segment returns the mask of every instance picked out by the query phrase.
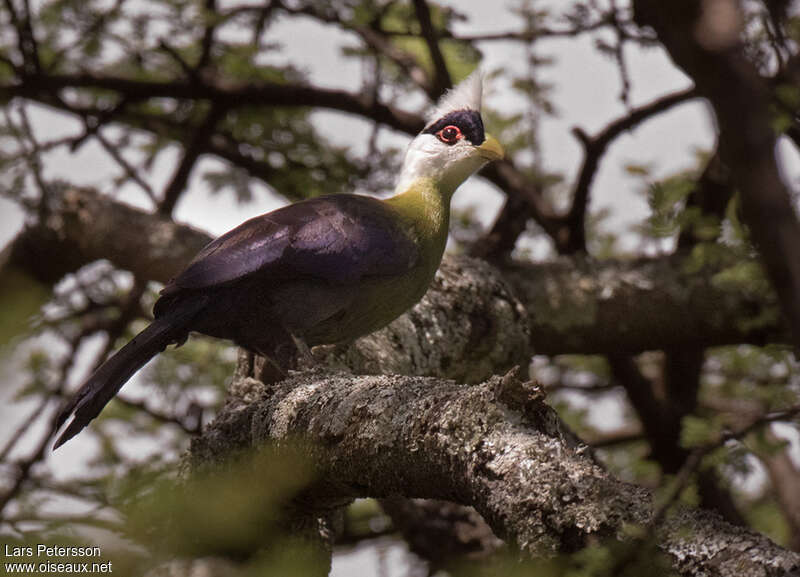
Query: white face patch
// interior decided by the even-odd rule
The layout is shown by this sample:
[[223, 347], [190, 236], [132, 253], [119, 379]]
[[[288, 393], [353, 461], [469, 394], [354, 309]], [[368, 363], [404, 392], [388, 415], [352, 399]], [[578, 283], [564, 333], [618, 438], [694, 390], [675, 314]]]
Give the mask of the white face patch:
[[409, 145], [396, 191], [401, 192], [405, 190], [415, 181], [421, 178], [428, 178], [437, 182], [443, 192], [450, 194], [468, 177], [483, 166], [487, 161], [480, 153], [479, 149], [467, 140], [463, 139], [454, 144], [450, 145], [440, 141], [434, 134], [419, 134]]
[[[445, 143], [434, 134], [422, 132], [410, 142], [408, 147], [396, 192], [404, 192], [417, 180], [423, 178], [435, 180], [443, 194], [451, 194], [467, 178], [482, 167], [487, 161], [478, 148], [479, 142], [472, 143], [469, 138], [464, 137], [453, 143]], [[445, 94], [427, 116], [426, 131], [449, 115], [459, 111], [471, 111], [480, 112], [482, 95], [482, 73], [477, 70]], [[483, 139], [483, 125], [478, 113], [474, 131], [465, 125], [458, 128], [462, 131], [467, 130], [472, 138]], [[476, 137], [473, 133], [481, 135]]]

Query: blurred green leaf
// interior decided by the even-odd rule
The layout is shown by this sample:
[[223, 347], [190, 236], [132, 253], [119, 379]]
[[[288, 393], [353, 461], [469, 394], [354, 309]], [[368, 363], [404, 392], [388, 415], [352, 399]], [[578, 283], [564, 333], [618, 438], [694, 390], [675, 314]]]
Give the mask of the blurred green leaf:
[[287, 443], [279, 447], [263, 447], [254, 453], [243, 454], [231, 459], [224, 466], [195, 473], [186, 481], [167, 480], [140, 486], [141, 497], [132, 499], [123, 509], [127, 517], [129, 532], [167, 557], [178, 556], [200, 557], [213, 556], [248, 558], [260, 550], [276, 547], [285, 528], [281, 525], [283, 507], [312, 480], [312, 468], [301, 451]]
[[50, 295], [49, 289], [19, 269], [5, 267], [0, 278], [0, 330], [0, 348], [9, 344], [12, 340], [22, 337], [30, 331], [32, 317], [37, 314]]
[[709, 444], [715, 442], [722, 431], [722, 421], [717, 417], [704, 417], [693, 415], [687, 415], [682, 420], [680, 443], [683, 448], [693, 448]]

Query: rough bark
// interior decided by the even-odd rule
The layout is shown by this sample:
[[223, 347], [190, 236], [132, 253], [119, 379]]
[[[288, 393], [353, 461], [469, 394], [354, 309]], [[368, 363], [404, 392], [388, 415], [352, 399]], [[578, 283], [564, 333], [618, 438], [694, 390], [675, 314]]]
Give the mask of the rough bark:
[[[293, 374], [287, 380], [266, 387], [254, 378], [239, 376], [218, 419], [191, 446], [190, 459], [195, 468], [219, 463], [233, 452], [300, 437], [311, 442], [304, 445], [319, 474], [314, 494], [322, 511], [330, 501], [340, 506], [342, 498], [402, 496], [441, 499], [475, 507], [498, 535], [531, 555], [546, 555], [583, 546], [596, 537], [625, 538], [630, 524], [646, 526], [654, 514], [653, 498], [646, 490], [614, 479], [593, 461], [589, 452], [565, 433], [555, 412], [545, 404], [540, 390], [509, 375], [471, 386], [436, 378], [393, 376], [363, 376], [319, 371]], [[781, 575], [800, 569], [800, 555], [779, 548], [761, 535], [728, 524], [712, 513], [682, 508], [655, 528], [655, 535], [681, 575], [734, 576], [739, 577]]]
[[[470, 339], [484, 332], [513, 333], [491, 337], [516, 339], [529, 334], [529, 351], [545, 354], [582, 353], [632, 353], [692, 344], [707, 346], [742, 343], [786, 342], [787, 337], [771, 294], [749, 293], [746, 286], [719, 282], [726, 266], [723, 262], [698, 268], [693, 258], [677, 255], [655, 259], [601, 262], [573, 259], [543, 264], [507, 264], [499, 271], [475, 260], [446, 258], [440, 277], [430, 295], [438, 304], [437, 317], [412, 313], [395, 322], [393, 332], [402, 331], [399, 327], [422, 323], [427, 339], [418, 339], [417, 350], [407, 350], [417, 363], [427, 363], [426, 374], [460, 378], [468, 372], [457, 373], [461, 360], [453, 354], [452, 332], [468, 322], [471, 332], [462, 331], [462, 353], [471, 349]], [[211, 238], [203, 232], [129, 206], [90, 190], [69, 189], [58, 196], [54, 193], [45, 222], [27, 227], [0, 255], [0, 268], [16, 265], [46, 284], [53, 284], [65, 274], [98, 259], [108, 259], [121, 268], [134, 272], [138, 278], [166, 282]], [[523, 308], [507, 303], [494, 325], [480, 326], [483, 313], [463, 310], [458, 290], [491, 292], [506, 283]], [[517, 353], [519, 344], [498, 344], [495, 358], [511, 360]], [[398, 358], [391, 356], [379, 361], [385, 370], [399, 373]], [[397, 338], [386, 333], [359, 344], [358, 350], [378, 346], [374, 341]], [[486, 364], [475, 379], [484, 379], [491, 371]], [[368, 371], [378, 370], [374, 356]], [[485, 364], [485, 354], [475, 362]]]
[[628, 261], [596, 261], [574, 258], [546, 264], [507, 265], [501, 271], [529, 313], [532, 349], [541, 354], [588, 353], [627, 354], [692, 345], [709, 346], [746, 342], [761, 344], [774, 340], [784, 341], [786, 336], [779, 322], [771, 295], [750, 293], [746, 286], [720, 282], [727, 265], [720, 263], [698, 268], [693, 257], [682, 253], [666, 257]]

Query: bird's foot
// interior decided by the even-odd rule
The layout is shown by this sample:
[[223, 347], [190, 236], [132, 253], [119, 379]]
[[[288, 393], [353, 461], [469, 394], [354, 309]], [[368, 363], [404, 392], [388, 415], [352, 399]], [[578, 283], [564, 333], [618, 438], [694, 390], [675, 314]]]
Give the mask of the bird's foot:
[[254, 364], [254, 369], [256, 378], [265, 384], [272, 384], [283, 380], [287, 378], [289, 374], [279, 363], [270, 356], [262, 355], [262, 361]]
[[292, 334], [291, 336], [297, 350], [297, 368], [301, 371], [318, 369], [318, 364], [311, 351], [303, 339]]

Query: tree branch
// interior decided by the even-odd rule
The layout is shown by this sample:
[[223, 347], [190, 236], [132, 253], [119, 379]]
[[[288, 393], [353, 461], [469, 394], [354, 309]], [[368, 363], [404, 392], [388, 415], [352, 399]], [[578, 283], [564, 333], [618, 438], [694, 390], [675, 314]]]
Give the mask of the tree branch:
[[264, 82], [247, 83], [210, 79], [200, 82], [184, 79], [174, 79], [167, 81], [145, 80], [84, 73], [27, 76], [21, 84], [0, 85], [0, 100], [10, 99], [16, 96], [34, 98], [44, 93], [45, 102], [51, 99], [47, 93], [69, 88], [87, 88], [104, 89], [121, 93], [133, 100], [164, 97], [191, 100], [209, 100], [228, 107], [245, 106], [303, 106], [329, 108], [371, 118], [398, 130], [415, 135], [424, 125], [422, 118], [415, 114], [372, 101], [369, 97], [340, 90], [315, 87], [307, 85]]
[[[124, 100], [131, 101], [160, 97], [191, 100], [204, 99], [231, 110], [244, 105], [254, 106], [319, 107], [354, 114], [412, 135], [418, 133], [425, 124], [421, 116], [375, 101], [370, 94], [355, 94], [344, 91], [297, 84], [227, 82], [223, 80], [177, 79], [166, 81], [152, 81], [83, 73], [71, 75], [40, 75], [23, 77], [17, 84], [0, 85], [0, 100], [18, 97], [26, 98], [83, 116], [89, 114], [88, 110], [69, 105], [53, 95], [65, 88], [99, 88], [118, 92]], [[540, 185], [524, 176], [514, 165], [510, 159], [488, 166], [481, 174], [509, 196], [521, 199], [528, 205], [527, 211], [555, 241], [559, 246], [559, 233], [564, 230], [562, 220], [544, 194]], [[159, 118], [146, 119], [128, 114], [119, 116], [118, 120], [139, 127], [143, 125], [149, 130], [156, 130]]]
[[[439, 299], [437, 286], [447, 295], [448, 283], [490, 293], [503, 286], [496, 315], [486, 319], [487, 310], [475, 310], [470, 320], [458, 300], [446, 298], [435, 300], [440, 326], [462, 327], [458, 335], [431, 332], [426, 316], [415, 318], [410, 312], [390, 327], [401, 332], [419, 323], [431, 337], [407, 352], [416, 361], [458, 369], [460, 361], [452, 356], [455, 335], [476, 361], [464, 364], [463, 371], [477, 371], [479, 380], [497, 371], [474, 351], [485, 349], [504, 362], [516, 363], [519, 355], [534, 351], [540, 354], [635, 353], [678, 346], [707, 346], [740, 343], [786, 342], [786, 334], [776, 320], [774, 303], [770, 294], [749, 294], [739, 286], [717, 283], [717, 274], [726, 270], [723, 262], [695, 270], [692, 258], [679, 254], [669, 257], [621, 262], [595, 262], [578, 259], [541, 264], [506, 264], [499, 271], [477, 260], [447, 257], [430, 297]], [[212, 238], [202, 232], [134, 208], [89, 190], [72, 189], [53, 194], [47, 220], [27, 228], [0, 254], [0, 267], [17, 266], [49, 286], [83, 265], [104, 258], [144, 279], [167, 282]], [[366, 339], [395, 338], [381, 331]], [[463, 286], [456, 277], [463, 275]], [[386, 358], [388, 364], [398, 357]], [[347, 354], [359, 354], [355, 348]]]
[[570, 229], [569, 241], [564, 249], [565, 253], [586, 252], [585, 221], [592, 184], [601, 159], [610, 144], [623, 133], [632, 129], [640, 123], [677, 105], [694, 98], [698, 95], [693, 87], [657, 99], [633, 110], [627, 115], [612, 122], [592, 138], [579, 128], [574, 128], [573, 133], [584, 147], [584, 159], [574, 188], [572, 205], [566, 217], [566, 223]]
[[719, 125], [721, 156], [731, 171], [733, 183], [741, 193], [744, 220], [748, 224], [781, 304], [782, 311], [791, 329], [793, 345], [800, 349], [800, 257], [800, 227], [787, 188], [782, 179], [775, 157], [776, 135], [773, 128], [771, 108], [772, 99], [769, 87], [747, 56], [740, 40], [742, 21], [738, 17], [738, 3], [731, 2], [732, 17], [717, 22], [714, 18], [715, 11], [695, 0], [665, 3], [654, 0], [633, 0], [634, 16], [639, 25], [652, 27], [672, 58], [693, 80], [699, 93], [712, 104]]
[[[316, 494], [318, 507], [346, 498], [396, 495], [447, 500], [474, 506], [497, 534], [529, 554], [546, 554], [579, 547], [598, 537], [623, 537], [626, 524], [648, 525], [654, 511], [652, 498], [645, 490], [613, 479], [592, 461], [587, 451], [576, 445], [562, 429], [556, 414], [542, 401], [540, 390], [509, 375], [469, 387], [448, 381], [427, 378], [392, 376], [362, 376], [314, 372], [297, 374], [266, 389], [260, 382], [245, 376], [233, 385], [233, 394], [215, 422], [192, 445], [190, 456], [195, 467], [215, 466], [236, 450], [259, 447], [264, 442], [301, 437], [309, 441], [309, 461], [316, 464], [318, 482], [314, 495], [303, 496], [305, 506]], [[800, 556], [781, 549], [759, 534], [730, 526], [716, 516], [693, 510], [679, 510], [655, 529], [662, 548], [680, 574], [720, 576], [781, 575], [800, 566]]]
[[430, 9], [426, 0], [413, 0], [415, 11], [420, 27], [421, 34], [425, 41], [432, 61], [434, 73], [433, 76], [433, 97], [437, 98], [452, 86], [452, 80], [442, 53], [439, 47], [436, 31], [432, 23]]
[[209, 111], [202, 122], [196, 129], [185, 147], [184, 154], [163, 194], [162, 200], [158, 208], [160, 215], [171, 215], [177, 202], [184, 190], [190, 174], [199, 157], [207, 147], [216, 126], [225, 115], [226, 108], [213, 102]]
[[[663, 473], [678, 474], [692, 454], [679, 443], [683, 419], [694, 411], [697, 401], [704, 351], [701, 347], [684, 347], [666, 351], [663, 373], [664, 399], [658, 398], [652, 382], [642, 374], [633, 358], [615, 354], [607, 355], [613, 375], [623, 386], [630, 401], [638, 416], [647, 440], [651, 448], [651, 456], [660, 466]], [[719, 512], [728, 522], [739, 525], [745, 524], [729, 492], [721, 487], [715, 469], [705, 469], [698, 474], [698, 488], [703, 507]]]
[[472, 508], [445, 501], [406, 499], [398, 497], [380, 499], [381, 508], [391, 517], [393, 523], [408, 543], [411, 550], [430, 564], [428, 574], [433, 574], [449, 562], [465, 558], [485, 558], [503, 547], [503, 542], [497, 538], [481, 516]]

